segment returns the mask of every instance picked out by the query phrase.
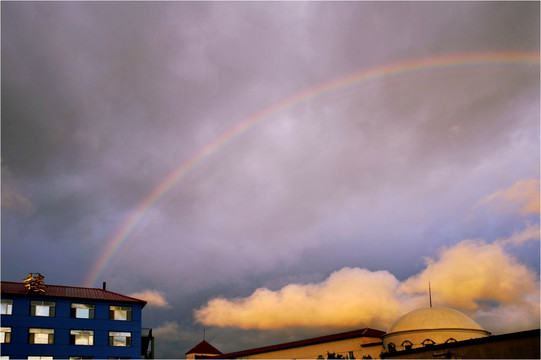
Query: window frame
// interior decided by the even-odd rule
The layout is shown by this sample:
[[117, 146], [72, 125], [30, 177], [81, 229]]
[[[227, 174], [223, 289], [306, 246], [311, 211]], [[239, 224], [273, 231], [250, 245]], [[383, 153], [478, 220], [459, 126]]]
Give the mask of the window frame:
[[[30, 315], [32, 316], [45, 317], [55, 317], [56, 315], [56, 302], [54, 301], [36, 300], [32, 300], [30, 303]], [[47, 308], [48, 315], [42, 315], [38, 314], [39, 307], [40, 307]]]
[[[94, 330], [78, 329], [71, 329], [70, 332], [70, 345], [83, 346], [93, 346], [94, 344]], [[77, 335], [81, 336], [88, 335], [88, 343], [77, 343]], [[75, 332], [79, 332], [79, 334], [75, 333]]]
[[[109, 318], [110, 320], [121, 321], [132, 321], [132, 306], [118, 305], [110, 305], [109, 308]], [[122, 313], [122, 312], [126, 312], [126, 318], [124, 319], [117, 317], [118, 315]]]
[[[54, 344], [55, 329], [45, 328], [29, 328], [28, 331], [28, 344], [50, 345]], [[47, 343], [41, 342], [36, 342], [36, 338], [35, 335], [38, 334], [47, 334]]]
[[[132, 347], [132, 333], [128, 331], [109, 331], [109, 338], [108, 342], [109, 346], [118, 347]], [[123, 337], [126, 345], [115, 345], [115, 340], [121, 339]]]
[[[70, 316], [71, 318], [84, 319], [94, 319], [95, 317], [95, 304], [85, 303], [71, 303], [70, 308]], [[78, 309], [87, 310], [88, 310], [88, 317], [81, 316], [77, 316], [78, 314]]]
[[[11, 343], [11, 338], [12, 328], [10, 327], [6, 327], [2, 326], [0, 332], [0, 343], [2, 344], [6, 344]], [[10, 330], [8, 331], [4, 331], [8, 329]]]
[[[13, 299], [7, 298], [2, 298], [1, 301], [0, 310], [0, 314], [3, 315], [12, 315], [13, 311]], [[5, 313], [4, 311], [5, 308]]]

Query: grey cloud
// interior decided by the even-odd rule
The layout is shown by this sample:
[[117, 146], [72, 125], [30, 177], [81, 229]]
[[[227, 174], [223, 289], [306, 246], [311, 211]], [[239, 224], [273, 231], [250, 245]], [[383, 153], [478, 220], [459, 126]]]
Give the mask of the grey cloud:
[[[33, 263], [44, 267], [51, 276], [71, 284], [81, 281], [95, 259], [137, 206], [171, 173], [235, 124], [287, 97], [358, 70], [416, 58], [472, 51], [537, 51], [539, 47], [539, 3], [449, 2], [392, 3], [354, 2], [274, 2], [46, 3], [2, 2], [2, 162], [13, 174], [2, 178], [4, 189], [13, 189], [36, 209], [30, 214], [7, 210], [2, 218], [2, 269], [4, 276], [15, 277]], [[437, 247], [474, 234], [491, 240], [521, 224], [525, 219], [469, 211], [481, 198], [518, 180], [538, 176], [539, 132], [539, 72], [516, 69], [447, 72], [388, 79], [330, 92], [269, 117], [198, 164], [149, 211], [116, 256], [104, 277], [119, 292], [132, 293], [146, 288], [164, 292], [173, 308], [169, 316], [158, 312], [155, 322], [177, 316], [179, 329], [192, 328], [191, 310], [213, 296], [248, 296], [258, 285], [280, 287], [293, 277], [302, 282], [321, 281], [332, 271], [350, 265], [392, 271], [400, 280], [408, 276]], [[29, 251], [19, 240], [38, 249], [53, 248], [67, 268], [80, 268], [81, 275], [55, 267], [34, 251], [22, 262], [20, 254]], [[267, 333], [256, 334], [262, 344], [299, 335], [299, 331], [284, 337]], [[172, 272], [180, 277], [173, 286], [158, 280]], [[244, 348], [256, 342], [232, 330]], [[192, 348], [192, 338], [183, 337], [177, 347]], [[179, 350], [168, 347], [161, 356], [177, 354]]]

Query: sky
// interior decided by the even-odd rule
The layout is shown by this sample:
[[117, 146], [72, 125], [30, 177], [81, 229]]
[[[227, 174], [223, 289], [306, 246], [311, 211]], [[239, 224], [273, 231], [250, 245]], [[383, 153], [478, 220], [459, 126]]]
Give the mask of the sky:
[[540, 146], [539, 2], [247, 2], [1, 2], [1, 157], [2, 161], [1, 280], [20, 281], [30, 272], [41, 272], [49, 284], [100, 287], [149, 301], [143, 312], [143, 326], [154, 328], [158, 358], [179, 358], [204, 338], [225, 353], [368, 327], [385, 331], [405, 312], [429, 305], [428, 286], [430, 281], [433, 304], [461, 310], [494, 334], [539, 328], [540, 227], [539, 222]]

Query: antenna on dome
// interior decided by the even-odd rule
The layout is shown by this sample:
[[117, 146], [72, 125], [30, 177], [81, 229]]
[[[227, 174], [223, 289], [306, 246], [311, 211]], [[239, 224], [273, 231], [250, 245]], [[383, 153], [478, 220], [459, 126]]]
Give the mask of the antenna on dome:
[[432, 301], [431, 294], [431, 290], [430, 281], [429, 283], [429, 300], [430, 308], [432, 308]]
[[205, 340], [206, 334], [206, 328], [204, 328], [204, 333], [203, 340]]

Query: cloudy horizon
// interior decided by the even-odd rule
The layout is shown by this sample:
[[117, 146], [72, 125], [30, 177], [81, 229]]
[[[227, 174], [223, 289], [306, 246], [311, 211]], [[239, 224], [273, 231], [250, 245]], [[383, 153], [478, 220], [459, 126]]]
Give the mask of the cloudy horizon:
[[159, 358], [180, 358], [204, 336], [223, 353], [367, 327], [385, 330], [403, 313], [428, 304], [427, 289], [430, 281], [435, 305], [460, 309], [494, 334], [539, 327], [539, 209], [540, 165], [539, 2], [420, 2], [2, 2], [2, 280], [19, 281], [29, 272], [42, 272], [46, 283], [77, 286], [98, 286], [106, 280], [108, 290], [144, 299], [143, 326], [154, 328]]

